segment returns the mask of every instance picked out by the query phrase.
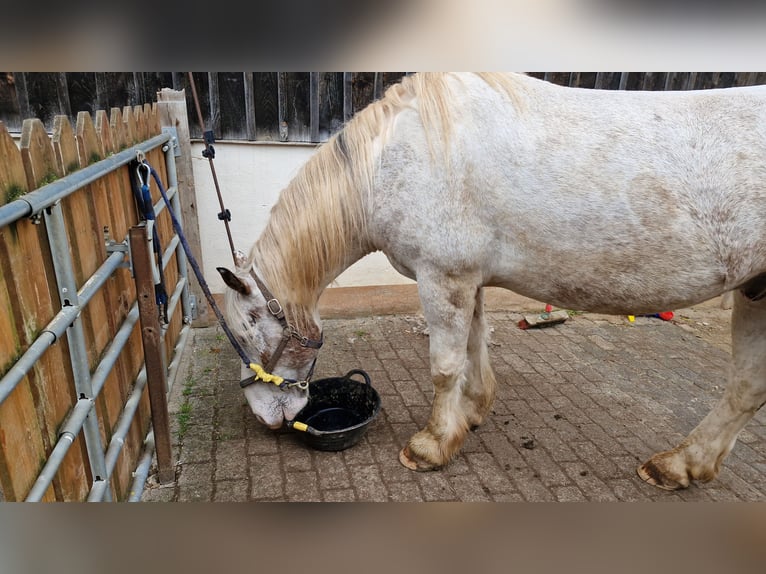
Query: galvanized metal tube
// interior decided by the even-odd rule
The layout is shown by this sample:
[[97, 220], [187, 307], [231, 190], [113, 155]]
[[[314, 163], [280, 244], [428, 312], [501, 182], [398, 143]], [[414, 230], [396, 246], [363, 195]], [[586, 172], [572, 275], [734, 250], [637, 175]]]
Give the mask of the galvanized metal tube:
[[94, 373], [92, 381], [93, 387], [93, 399], [80, 399], [76, 404], [60, 432], [58, 441], [27, 498], [28, 502], [41, 499], [48, 487], [63, 460], [64, 456], [82, 428], [87, 416], [102, 388], [106, 377], [114, 366], [117, 358], [127, 342], [138, 319], [138, 308], [136, 303], [129, 313]]
[[31, 502], [37, 502], [41, 500], [50, 485], [64, 458], [91, 411], [94, 404], [93, 399], [81, 398], [75, 405], [62, 428], [57, 442], [47, 461], [24, 501]]
[[[154, 204], [153, 208], [155, 212], [155, 216], [159, 215], [166, 207], [165, 203], [163, 198], [160, 198], [157, 203]], [[166, 191], [168, 198], [172, 203], [178, 189], [174, 187], [167, 190]]]
[[[193, 311], [191, 307], [190, 295], [188, 283], [188, 266], [185, 252], [182, 245], [179, 245], [177, 252], [177, 263], [180, 276], [186, 280], [187, 285], [182, 294], [182, 312], [184, 323], [191, 323]], [[178, 184], [175, 157], [173, 150], [172, 141], [170, 145], [164, 146], [165, 158], [169, 188], [177, 191]], [[175, 192], [172, 196], [168, 194], [173, 212], [182, 229], [183, 227], [183, 220], [179, 194]]]
[[87, 304], [99, 290], [122, 264], [125, 259], [125, 253], [119, 252], [113, 252], [107, 258], [88, 280], [84, 283], [78, 292], [77, 296], [79, 305], [84, 308]]
[[118, 358], [131, 336], [139, 317], [138, 306], [136, 302], [131, 309], [103, 355], [101, 360], [92, 375], [91, 381], [94, 397], [98, 396], [103, 387], [108, 376], [112, 370]]
[[0, 206], [0, 229], [23, 218], [32, 214], [32, 207], [28, 202], [22, 199], [17, 199], [12, 202], [2, 206]]
[[137, 378], [132, 391], [125, 404], [119, 419], [113, 430], [113, 434], [105, 455], [106, 471], [101, 480], [95, 481], [87, 499], [88, 502], [98, 502], [102, 501], [118, 458], [138, 407], [147, 381], [146, 369], [142, 368]]
[[[125, 405], [106, 452], [106, 480], [95, 482], [88, 497], [88, 502], [97, 502], [103, 499], [106, 483], [110, 480], [129, 431], [147, 381], [146, 370], [142, 369], [138, 376], [132, 392]], [[182, 353], [191, 332], [191, 326], [186, 324], [179, 334], [178, 341], [174, 349], [173, 358], [168, 370], [169, 389], [174, 384]], [[144, 477], [144, 483], [148, 476], [148, 472]], [[143, 482], [139, 488], [143, 491]]]
[[137, 152], [146, 153], [160, 146], [170, 140], [171, 134], [163, 133], [104, 159], [33, 191], [10, 203], [0, 207], [0, 228], [21, 219], [38, 213], [79, 189], [97, 180], [106, 174], [136, 159]]
[[110, 255], [94, 274], [83, 286], [78, 293], [78, 305], [72, 305], [62, 308], [24, 353], [0, 381], [0, 405], [5, 400], [44, 353], [65, 333], [67, 328], [72, 324], [84, 305], [86, 305], [95, 294], [112, 275], [115, 270], [120, 266], [124, 257], [120, 252]]
[[[60, 312], [48, 326], [35, 340], [26, 351], [14, 364], [0, 381], [0, 405], [4, 402], [29, 371], [33, 368], [35, 363], [56, 341], [74, 319], [79, 311], [78, 308], [70, 307], [64, 312]], [[58, 332], [50, 327], [59, 327]]]
[[[61, 204], [56, 203], [45, 211], [46, 226], [54, 267], [62, 307], [71, 306], [80, 307], [71, 254], [68, 247], [68, 239]], [[78, 314], [67, 331], [70, 357], [73, 371], [75, 387], [78, 397], [90, 399], [94, 397], [91, 381], [90, 370], [84, 333], [81, 319]], [[104, 452], [96, 412], [90, 411], [85, 421], [84, 427], [86, 446], [90, 465], [94, 477], [103, 476], [105, 472]], [[111, 493], [107, 490], [107, 498], [111, 498]]]
[[144, 487], [146, 482], [153, 458], [155, 443], [153, 430], [150, 430], [146, 438], [144, 452], [134, 473], [134, 480], [131, 487], [131, 491], [127, 502], [140, 502]]

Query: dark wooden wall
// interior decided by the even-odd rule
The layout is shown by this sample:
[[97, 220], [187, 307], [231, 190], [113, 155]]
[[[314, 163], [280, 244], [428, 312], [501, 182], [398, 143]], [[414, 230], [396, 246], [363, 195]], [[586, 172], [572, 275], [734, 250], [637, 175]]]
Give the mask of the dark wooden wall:
[[[323, 142], [355, 113], [383, 94], [387, 87], [400, 80], [405, 72], [195, 72], [193, 76], [206, 129], [212, 129], [217, 139], [286, 142]], [[46, 73], [0, 72], [0, 119], [11, 132], [20, 131], [23, 118], [37, 117], [52, 131], [54, 115], [66, 114], [75, 122], [77, 113], [139, 105], [156, 101], [156, 92], [164, 87], [186, 90], [191, 136], [198, 139], [203, 133], [195, 108], [187, 72], [56, 72]], [[574, 87], [639, 90], [680, 90], [760, 84], [766, 83], [765, 72], [532, 72], [530, 75], [555, 83]]]

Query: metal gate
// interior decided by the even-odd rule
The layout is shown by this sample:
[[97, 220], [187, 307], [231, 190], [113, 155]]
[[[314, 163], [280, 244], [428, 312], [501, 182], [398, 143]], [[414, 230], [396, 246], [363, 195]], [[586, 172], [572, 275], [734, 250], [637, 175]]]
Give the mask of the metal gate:
[[[100, 125], [98, 145], [87, 143], [94, 130], [89, 115], [74, 135], [66, 117], [61, 118], [50, 141], [39, 120], [25, 120], [19, 152], [26, 182], [15, 181], [22, 177], [13, 166], [19, 159], [9, 147], [10, 136], [0, 123], [0, 179], [7, 204], [0, 204], [0, 392], [0, 500], [139, 500], [152, 462], [155, 440], [151, 422], [160, 415], [167, 422], [167, 413], [151, 412], [145, 356], [145, 341], [136, 325], [152, 318], [140, 316], [129, 229], [144, 229], [132, 195], [136, 157], [145, 157], [163, 177], [174, 215], [181, 220], [174, 155], [177, 145], [173, 129], [159, 128], [155, 107], [125, 108], [123, 118], [112, 116], [111, 128]], [[167, 322], [160, 327], [161, 383], [166, 394], [175, 381], [179, 359], [190, 330], [191, 315], [185, 255], [155, 185], [151, 192], [162, 251], [161, 262], [167, 285]], [[154, 131], [158, 135], [130, 144], [130, 140]], [[76, 146], [75, 156], [68, 150], [66, 140]], [[49, 318], [40, 308], [50, 307]]]

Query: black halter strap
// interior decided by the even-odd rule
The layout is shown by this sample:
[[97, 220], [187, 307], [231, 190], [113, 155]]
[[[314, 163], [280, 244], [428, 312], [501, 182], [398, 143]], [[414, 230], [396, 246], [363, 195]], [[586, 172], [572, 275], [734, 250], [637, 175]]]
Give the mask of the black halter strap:
[[[320, 340], [314, 340], [300, 334], [295, 327], [288, 322], [285, 316], [284, 310], [281, 304], [273, 295], [251, 267], [250, 273], [259, 289], [266, 300], [266, 306], [269, 311], [280, 323], [283, 329], [283, 333], [281, 341], [265, 367], [266, 371], [271, 372], [291, 338], [297, 339], [300, 345], [307, 348], [320, 349], [323, 343], [323, 334], [320, 334]], [[309, 380], [313, 373], [315, 362], [312, 365], [308, 378]]]

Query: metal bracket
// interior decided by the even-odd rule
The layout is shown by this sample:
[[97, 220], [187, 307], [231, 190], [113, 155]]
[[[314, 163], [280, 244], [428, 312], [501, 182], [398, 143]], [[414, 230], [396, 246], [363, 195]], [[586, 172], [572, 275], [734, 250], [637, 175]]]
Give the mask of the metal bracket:
[[132, 265], [132, 259], [130, 251], [130, 245], [127, 239], [126, 239], [121, 242], [117, 242], [111, 239], [108, 226], [104, 226], [103, 230], [105, 245], [107, 256], [113, 254], [111, 253], [119, 252], [127, 254], [127, 258], [123, 260], [119, 267], [129, 269], [133, 274]]
[[198, 317], [198, 310], [196, 297], [193, 293], [189, 293], [189, 300], [190, 308], [191, 320], [196, 320]]
[[181, 157], [181, 152], [180, 147], [178, 139], [177, 128], [170, 126], [162, 127], [162, 132], [171, 134], [171, 138], [169, 142], [163, 146], [162, 150], [165, 152], [171, 149], [167, 146], [172, 146], [173, 152], [174, 157]]

